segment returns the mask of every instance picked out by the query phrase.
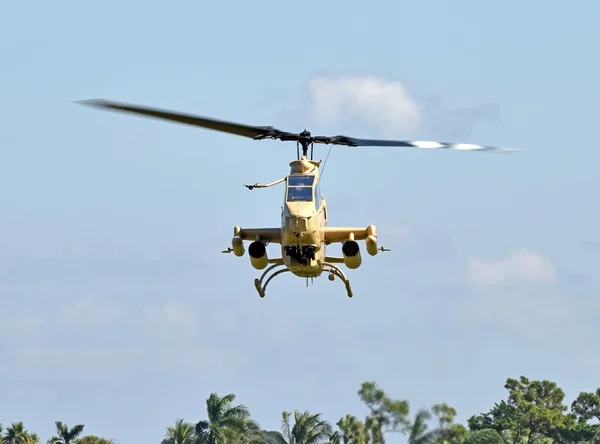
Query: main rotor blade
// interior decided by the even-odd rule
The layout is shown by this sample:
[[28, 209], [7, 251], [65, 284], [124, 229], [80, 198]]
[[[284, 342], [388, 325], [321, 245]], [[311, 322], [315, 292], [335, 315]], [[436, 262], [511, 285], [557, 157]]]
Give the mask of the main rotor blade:
[[152, 117], [175, 122], [243, 136], [256, 139], [276, 135], [284, 136], [293, 134], [280, 131], [270, 126], [253, 126], [205, 117], [175, 112], [167, 110], [136, 105], [100, 99], [92, 99], [76, 102], [86, 105], [120, 111], [139, 115]]
[[474, 144], [458, 143], [450, 143], [431, 141], [401, 141], [370, 139], [361, 139], [340, 135], [332, 137], [326, 136], [313, 136], [306, 130], [301, 133], [292, 133], [279, 130], [271, 126], [254, 126], [216, 119], [143, 106], [101, 99], [93, 99], [77, 102], [82, 104], [156, 118], [242, 136], [257, 140], [268, 139], [277, 139], [283, 141], [298, 141], [305, 148], [311, 143], [343, 145], [357, 147], [361, 146], [400, 147], [407, 147], [425, 149], [448, 149], [466, 151], [478, 151], [499, 152], [522, 151], [518, 149], [499, 148]]
[[480, 151], [499, 152], [520, 151], [522, 150], [511, 148], [499, 148], [474, 144], [460, 143], [451, 143], [432, 141], [400, 141], [372, 139], [363, 139], [340, 136], [331, 137], [314, 137], [314, 143], [320, 143], [342, 145], [357, 147], [359, 146], [398, 147], [406, 147], [424, 149], [448, 149], [464, 151]]

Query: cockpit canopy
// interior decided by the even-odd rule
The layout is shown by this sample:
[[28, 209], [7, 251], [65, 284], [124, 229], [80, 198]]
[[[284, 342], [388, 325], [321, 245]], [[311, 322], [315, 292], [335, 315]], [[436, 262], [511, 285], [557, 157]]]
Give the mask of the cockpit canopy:
[[311, 175], [289, 175], [287, 183], [287, 191], [286, 202], [313, 202], [314, 198], [313, 188], [315, 176]]

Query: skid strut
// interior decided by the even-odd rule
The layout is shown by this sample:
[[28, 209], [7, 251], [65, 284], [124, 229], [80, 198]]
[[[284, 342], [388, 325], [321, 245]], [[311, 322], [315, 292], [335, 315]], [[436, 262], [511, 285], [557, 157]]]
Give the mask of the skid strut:
[[332, 282], [336, 276], [341, 279], [344, 284], [345, 285], [348, 297], [353, 297], [353, 293], [348, 279], [341, 269], [335, 265], [330, 263], [324, 263], [323, 266], [324, 271], [330, 272], [328, 277]]
[[269, 283], [274, 277], [278, 275], [289, 271], [289, 269], [284, 268], [273, 273], [266, 281], [263, 286], [262, 282], [265, 278], [270, 272], [279, 267], [285, 267], [285, 264], [274, 264], [267, 268], [263, 273], [259, 279], [255, 279], [255, 286], [261, 298], [264, 298], [266, 288]]
[[[270, 281], [278, 275], [291, 271], [283, 264], [274, 264], [267, 268], [263, 273], [260, 278], [255, 279], [254, 283], [258, 293], [261, 298], [264, 298], [265, 294], [266, 288]], [[340, 268], [330, 263], [323, 263], [323, 271], [329, 274], [328, 278], [332, 281], [334, 280], [336, 276], [345, 284], [348, 297], [353, 297], [353, 293], [348, 279]], [[267, 278], [267, 277], [273, 270], [274, 272]], [[279, 270], [274, 271], [277, 268], [283, 268]]]

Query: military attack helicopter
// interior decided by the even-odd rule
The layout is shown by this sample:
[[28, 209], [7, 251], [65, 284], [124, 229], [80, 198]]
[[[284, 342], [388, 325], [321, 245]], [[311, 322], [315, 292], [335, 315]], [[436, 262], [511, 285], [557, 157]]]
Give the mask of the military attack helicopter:
[[[259, 140], [296, 141], [297, 159], [289, 163], [290, 171], [288, 175], [272, 183], [245, 185], [249, 190], [269, 187], [285, 182], [285, 196], [281, 214], [281, 226], [270, 228], [249, 228], [235, 227], [231, 244], [223, 253], [232, 253], [241, 258], [245, 253], [244, 241], [250, 242], [248, 249], [251, 265], [258, 270], [264, 270], [260, 278], [255, 279], [255, 287], [260, 297], [264, 298], [267, 285], [276, 276], [286, 272], [307, 280], [319, 277], [325, 272], [332, 282], [337, 276], [344, 284], [349, 298], [353, 294], [349, 279], [337, 264], [343, 264], [350, 269], [357, 269], [363, 263], [358, 241], [365, 241], [366, 251], [371, 257], [389, 250], [379, 246], [375, 224], [364, 227], [327, 227], [328, 215], [327, 205], [320, 189], [320, 169], [322, 161], [313, 160], [314, 144], [339, 145], [354, 147], [404, 147], [426, 149], [448, 149], [466, 151], [504, 152], [521, 150], [462, 143], [448, 143], [429, 141], [401, 141], [353, 138], [341, 135], [335, 136], [314, 136], [306, 129], [299, 133], [286, 132], [269, 126], [253, 126], [205, 117], [180, 113], [166, 110], [100, 99], [94, 99], [77, 102], [90, 106], [136, 114], [228, 133]], [[326, 255], [326, 247], [333, 243], [342, 243], [342, 257], [334, 257]], [[281, 258], [268, 258], [266, 246], [270, 243], [280, 244]], [[310, 148], [310, 160], [307, 154]]]

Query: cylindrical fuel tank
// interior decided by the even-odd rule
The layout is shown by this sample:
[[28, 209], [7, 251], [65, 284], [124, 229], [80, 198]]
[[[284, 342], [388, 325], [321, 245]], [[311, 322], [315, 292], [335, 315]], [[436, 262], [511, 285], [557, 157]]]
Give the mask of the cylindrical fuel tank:
[[266, 246], [263, 242], [259, 241], [255, 241], [250, 244], [249, 249], [248, 249], [252, 266], [257, 269], [264, 269], [268, 264], [268, 259], [267, 255]]
[[356, 241], [350, 240], [343, 243], [342, 250], [344, 262], [347, 267], [351, 269], [356, 269], [361, 265], [362, 261], [359, 245]]

